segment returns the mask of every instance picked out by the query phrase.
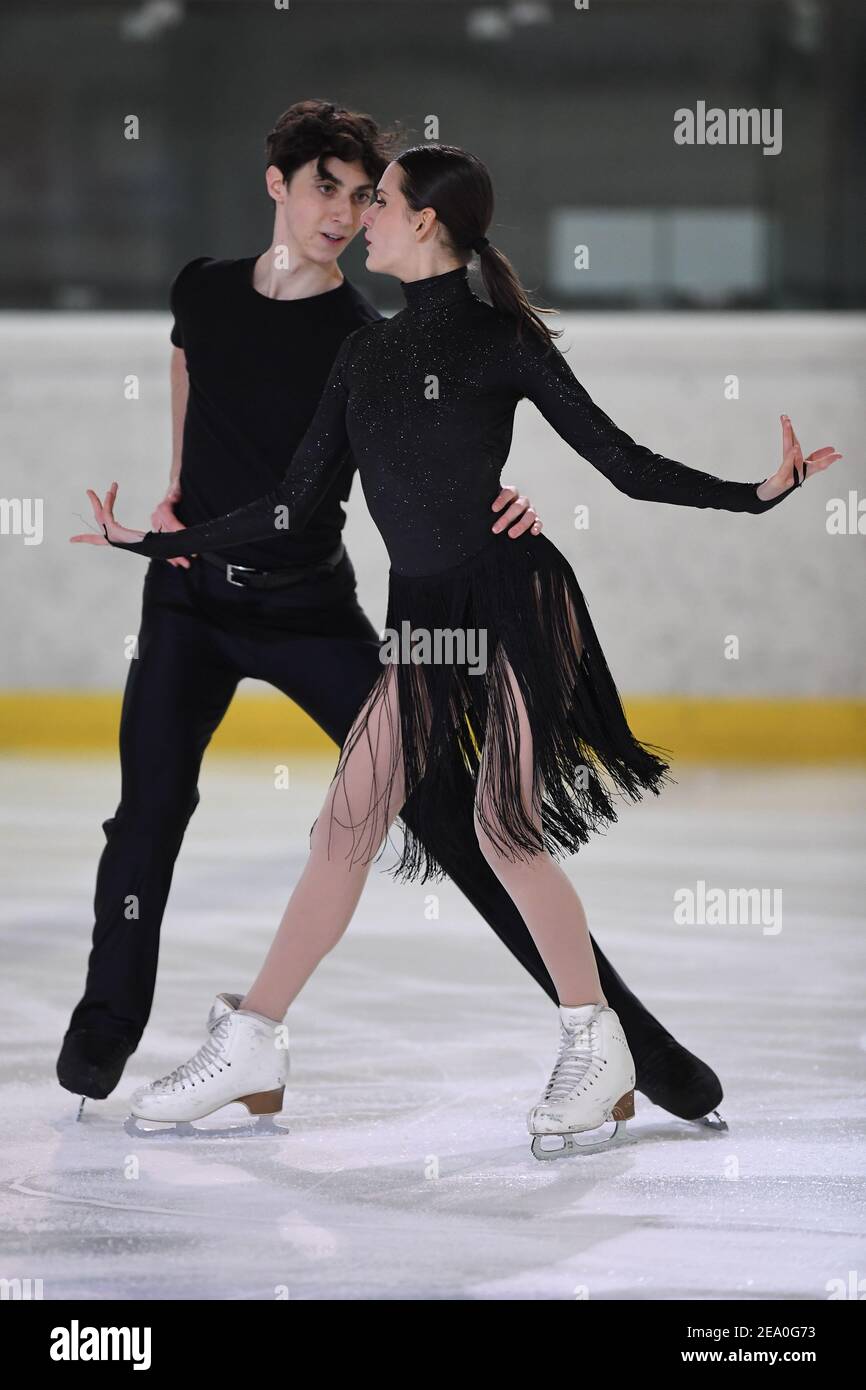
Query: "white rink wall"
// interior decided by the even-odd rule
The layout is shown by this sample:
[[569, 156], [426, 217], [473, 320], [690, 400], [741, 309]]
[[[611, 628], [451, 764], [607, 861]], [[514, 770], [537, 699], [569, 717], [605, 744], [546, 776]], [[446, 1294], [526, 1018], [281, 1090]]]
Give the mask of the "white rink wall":
[[[847, 508], [866, 496], [863, 375], [866, 316], [851, 314], [604, 315], [571, 313], [554, 320], [566, 330], [559, 345], [594, 400], [639, 442], [684, 463], [731, 479], [758, 481], [779, 466], [781, 412], [790, 414], [806, 453], [829, 442], [846, 455], [830, 472], [765, 516], [740, 515], [631, 501], [563, 442], [529, 401], [519, 405], [512, 453], [503, 477], [528, 491], [552, 539], [573, 564], [619, 687], [628, 695], [847, 696], [866, 693], [864, 573], [865, 535], [828, 533], [827, 507], [840, 498]], [[167, 314], [0, 314], [1, 498], [43, 498], [42, 543], [26, 545], [21, 534], [0, 534], [0, 689], [121, 689], [127, 674], [123, 640], [137, 628], [145, 559], [68, 543], [68, 536], [94, 526], [85, 488], [104, 491], [115, 477], [120, 485], [117, 515], [127, 525], [144, 527], [169, 478], [170, 452]], [[367, 514], [357, 479], [350, 503], [346, 541], [357, 572], [361, 600], [377, 627], [384, 622], [388, 555]], [[126, 377], [139, 379], [139, 400], [124, 399]], [[575, 510], [588, 506], [589, 528], [575, 529]], [[726, 638], [739, 638], [739, 659], [725, 657]], [[738, 378], [739, 399], [726, 399], [726, 381]]]

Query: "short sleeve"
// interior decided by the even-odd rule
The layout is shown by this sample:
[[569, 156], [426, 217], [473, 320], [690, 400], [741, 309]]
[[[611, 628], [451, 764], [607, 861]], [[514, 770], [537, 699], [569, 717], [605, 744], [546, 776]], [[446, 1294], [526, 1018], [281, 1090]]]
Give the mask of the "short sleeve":
[[174, 278], [170, 287], [169, 300], [173, 321], [170, 337], [171, 344], [182, 349], [184, 344], [178, 299], [178, 284], [184, 272], [183, 268]]
[[184, 322], [189, 302], [189, 286], [194, 269], [204, 263], [209, 258], [200, 256], [185, 264], [174, 277], [169, 290], [169, 304], [173, 319], [170, 340], [173, 345], [180, 348], [184, 348]]

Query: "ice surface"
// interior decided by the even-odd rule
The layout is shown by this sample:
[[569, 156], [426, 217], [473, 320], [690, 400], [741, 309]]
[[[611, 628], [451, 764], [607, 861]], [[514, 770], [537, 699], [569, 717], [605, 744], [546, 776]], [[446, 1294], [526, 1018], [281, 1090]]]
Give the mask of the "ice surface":
[[[132, 1138], [122, 1129], [131, 1090], [185, 1060], [202, 1042], [207, 1011], [218, 990], [243, 990], [253, 978], [298, 872], [333, 764], [293, 764], [290, 790], [274, 790], [274, 756], [205, 761], [201, 804], [190, 824], [169, 900], [155, 1010], [115, 1095], [89, 1104], [76, 1124], [77, 1101], [54, 1078], [55, 1055], [84, 979], [95, 868], [120, 781], [113, 762], [8, 759], [1, 764], [3, 865], [2, 1154], [0, 1277], [42, 1279], [45, 1298], [370, 1299], [826, 1299], [834, 1281], [864, 1276], [864, 874], [863, 835], [866, 776], [855, 771], [692, 770], [676, 767], [679, 785], [634, 807], [568, 864], [599, 942], [643, 1001], [723, 1078], [728, 1134], [714, 1134], [672, 1118], [638, 1095], [632, 1142], [615, 1152], [541, 1164], [531, 1157], [524, 1116], [543, 1088], [556, 1054], [557, 1022], [553, 1006], [451, 884], [400, 886], [375, 869], [354, 922], [289, 1012], [292, 1074], [286, 1098], [287, 1137], [192, 1141]], [[756, 924], [682, 926], [673, 921], [673, 894], [702, 880], [711, 886], [782, 889], [782, 931], [771, 935]]]

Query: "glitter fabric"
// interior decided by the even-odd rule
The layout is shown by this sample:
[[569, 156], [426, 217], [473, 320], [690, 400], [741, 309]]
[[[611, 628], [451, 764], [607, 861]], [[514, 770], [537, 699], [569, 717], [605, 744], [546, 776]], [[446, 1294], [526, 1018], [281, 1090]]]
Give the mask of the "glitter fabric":
[[511, 444], [514, 412], [521, 397], [531, 399], [560, 436], [631, 498], [754, 513], [770, 510], [789, 494], [762, 503], [757, 496], [757, 483], [729, 482], [661, 456], [636, 443], [596, 405], [574, 375], [563, 354], [524, 332], [522, 344], [516, 341], [514, 325], [474, 295], [464, 266], [452, 271], [402, 285], [407, 307], [394, 317], [364, 325], [343, 339], [317, 410], [278, 488], [229, 514], [174, 533], [148, 533], [141, 542], [116, 545], [147, 556], [167, 557], [213, 551], [302, 529], [324, 494], [347, 444], [355, 456], [368, 508], [385, 541], [394, 571], [407, 574], [431, 573], [464, 560], [484, 547], [490, 536], [490, 509]]
[[[486, 656], [483, 670], [455, 648], [447, 660], [383, 656], [383, 669], [342, 748], [335, 777], [341, 780], [340, 819], [354, 830], [353, 862], [370, 862], [385, 841], [384, 811], [399, 772], [414, 814], [394, 873], [405, 879], [439, 878], [444, 871], [425, 845], [455, 837], [449, 848], [459, 856], [467, 817], [450, 813], [457, 806], [473, 811], [488, 840], [508, 859], [575, 852], [593, 833], [617, 819], [613, 791], [636, 800], [672, 780], [661, 750], [638, 741], [631, 731], [577, 580], [567, 560], [546, 537], [492, 535], [492, 507], [511, 442], [515, 407], [522, 397], [532, 400], [560, 435], [620, 489], [634, 498], [755, 513], [771, 509], [789, 493], [763, 504], [753, 483], [726, 481], [663, 457], [632, 441], [589, 397], [560, 353], [526, 331], [518, 342], [514, 324], [474, 296], [464, 267], [403, 285], [406, 307], [391, 319], [366, 324], [343, 340], [316, 413], [280, 485], [266, 496], [223, 517], [175, 533], [149, 533], [142, 542], [117, 547], [164, 557], [213, 551], [302, 527], [323, 495], [348, 443], [354, 453], [370, 513], [384, 538], [391, 560], [386, 627], [393, 634], [483, 634]], [[355, 748], [381, 743], [387, 726], [386, 768], [377, 754], [365, 806], [351, 807], [343, 772]], [[521, 747], [527, 727], [531, 738], [531, 796], [521, 784]]]

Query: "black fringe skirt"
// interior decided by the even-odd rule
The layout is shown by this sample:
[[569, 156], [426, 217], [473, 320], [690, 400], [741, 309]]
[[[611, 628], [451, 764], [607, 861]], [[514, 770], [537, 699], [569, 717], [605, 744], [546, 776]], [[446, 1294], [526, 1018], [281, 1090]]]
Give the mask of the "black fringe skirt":
[[[465, 852], [466, 806], [473, 807], [485, 832], [506, 859], [528, 859], [545, 849], [556, 858], [575, 853], [595, 832], [618, 819], [611, 795], [619, 791], [633, 801], [673, 780], [661, 748], [638, 741], [632, 733], [573, 570], [561, 552], [543, 535], [515, 540], [497, 534], [477, 555], [447, 570], [418, 577], [390, 571], [382, 672], [340, 753], [337, 778], [360, 737], [370, 737], [368, 720], [387, 679], [396, 671], [400, 719], [386, 767], [371, 795], [370, 806], [383, 807], [402, 761], [407, 802], [412, 796], [412, 829], [401, 820], [404, 839], [399, 861], [390, 871], [402, 881], [440, 880], [446, 874], [431, 845], [445, 858]], [[520, 718], [509, 667], [523, 700], [532, 740], [532, 808], [522, 794]], [[384, 846], [384, 827], [375, 830], [375, 815], [366, 815], [357, 833], [375, 852]], [[375, 734], [381, 744], [381, 712]]]

